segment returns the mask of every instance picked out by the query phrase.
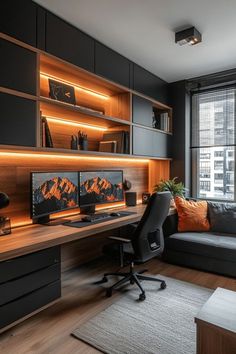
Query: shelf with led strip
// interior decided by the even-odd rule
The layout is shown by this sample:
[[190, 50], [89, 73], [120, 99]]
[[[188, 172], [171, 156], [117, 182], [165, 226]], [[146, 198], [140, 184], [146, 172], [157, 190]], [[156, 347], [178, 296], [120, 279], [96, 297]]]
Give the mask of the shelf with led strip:
[[171, 161], [171, 158], [163, 158], [150, 156], [146, 156], [127, 154], [119, 154], [109, 153], [94, 151], [84, 151], [80, 150], [78, 151], [74, 150], [51, 148], [34, 147], [30, 147], [7, 145], [0, 145], [0, 156], [5, 157], [29, 157], [33, 157], [37, 158], [48, 157], [62, 159], [82, 159], [80, 160], [87, 159], [101, 160], [122, 161], [127, 162], [131, 161], [132, 163], [148, 162], [151, 160], [164, 160]]

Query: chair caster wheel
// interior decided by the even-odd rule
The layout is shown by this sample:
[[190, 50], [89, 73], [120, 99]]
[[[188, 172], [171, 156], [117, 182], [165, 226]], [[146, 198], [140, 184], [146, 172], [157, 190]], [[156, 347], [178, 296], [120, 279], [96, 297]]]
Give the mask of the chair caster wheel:
[[106, 297], [111, 297], [112, 295], [112, 289], [108, 288], [106, 291]]
[[103, 277], [101, 282], [104, 283], [108, 282], [108, 280], [106, 276]]
[[163, 289], [165, 289], [167, 286], [165, 282], [163, 282], [165, 281], [161, 282], [160, 288]]
[[145, 293], [141, 293], [139, 296], [139, 300], [142, 301], [143, 301], [147, 298], [146, 297]]
[[130, 280], [130, 284], [133, 285], [134, 285], [135, 282], [132, 280]]

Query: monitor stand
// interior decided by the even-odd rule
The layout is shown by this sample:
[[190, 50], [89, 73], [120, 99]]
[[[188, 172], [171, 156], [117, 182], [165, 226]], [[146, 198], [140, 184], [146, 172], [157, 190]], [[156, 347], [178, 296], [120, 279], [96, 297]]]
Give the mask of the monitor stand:
[[95, 205], [91, 205], [91, 206], [84, 207], [80, 207], [80, 214], [91, 215], [91, 214], [95, 214]]
[[59, 218], [52, 220], [50, 220], [50, 216], [48, 214], [47, 216], [41, 217], [38, 218], [33, 220], [33, 223], [35, 223], [47, 226], [56, 226], [61, 225], [67, 222], [69, 222], [72, 220], [63, 218]]

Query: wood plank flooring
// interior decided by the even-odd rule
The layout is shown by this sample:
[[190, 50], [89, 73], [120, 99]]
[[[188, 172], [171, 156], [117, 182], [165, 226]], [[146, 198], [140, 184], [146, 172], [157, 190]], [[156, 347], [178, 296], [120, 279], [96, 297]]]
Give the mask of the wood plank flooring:
[[[126, 296], [116, 293], [110, 298], [105, 297], [103, 286], [92, 284], [96, 281], [99, 280], [102, 274], [116, 268], [103, 259], [100, 259], [66, 272], [62, 274], [63, 295], [58, 303], [0, 335], [0, 354], [91, 354], [100, 353], [86, 344], [72, 337], [71, 332], [81, 324], [101, 311], [117, 300], [121, 296]], [[236, 291], [236, 280], [234, 279], [168, 264], [154, 258], [147, 266], [149, 269], [149, 274], [160, 274], [196, 284], [202, 286], [214, 289], [218, 287], [222, 287]]]

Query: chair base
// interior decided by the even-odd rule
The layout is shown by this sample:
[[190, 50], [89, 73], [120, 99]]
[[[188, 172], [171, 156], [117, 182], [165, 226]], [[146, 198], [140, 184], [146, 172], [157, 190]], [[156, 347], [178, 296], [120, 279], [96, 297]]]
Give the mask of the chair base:
[[136, 284], [139, 288], [141, 292], [139, 296], [139, 300], [141, 301], [145, 300], [146, 297], [145, 292], [142, 286], [140, 281], [144, 280], [145, 281], [152, 281], [159, 282], [160, 284], [160, 289], [164, 289], [166, 288], [166, 284], [163, 280], [149, 276], [141, 275], [148, 270], [144, 270], [138, 271], [134, 271], [134, 265], [135, 264], [131, 263], [130, 268], [130, 272], [121, 272], [105, 273], [103, 278], [101, 282], [104, 283], [108, 281], [107, 277], [110, 276], [119, 276], [123, 278], [117, 282], [110, 287], [106, 289], [106, 295], [107, 297], [111, 297], [114, 290], [123, 285], [129, 282], [131, 284]]

